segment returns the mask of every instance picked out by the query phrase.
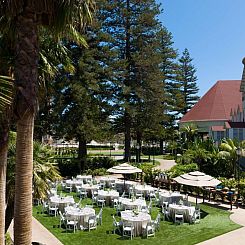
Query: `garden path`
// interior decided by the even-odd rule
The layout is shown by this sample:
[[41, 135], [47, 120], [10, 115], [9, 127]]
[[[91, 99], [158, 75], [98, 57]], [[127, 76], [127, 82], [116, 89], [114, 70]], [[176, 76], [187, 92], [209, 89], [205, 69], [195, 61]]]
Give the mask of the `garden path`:
[[176, 164], [175, 160], [171, 160], [161, 159], [157, 158], [156, 160], [160, 162], [160, 165], [154, 168], [157, 169], [164, 170], [168, 170], [175, 165], [176, 165]]
[[[211, 205], [218, 206], [216, 207], [224, 208], [231, 212], [230, 219], [234, 222], [244, 227], [241, 228], [227, 233], [216, 237], [197, 244], [198, 245], [231, 245], [229, 244], [236, 245], [244, 245], [245, 243], [245, 209], [243, 208], [238, 208], [234, 207], [231, 211], [230, 209], [230, 205], [221, 203], [204, 201]], [[189, 197], [189, 201], [195, 202], [195, 197]], [[198, 203], [202, 202], [202, 198], [198, 198]]]
[[[38, 243], [36, 244], [49, 245], [62, 245], [62, 243], [50, 232], [38, 221], [33, 217], [32, 218], [32, 241]], [[10, 235], [12, 240], [13, 240], [13, 222], [12, 222], [10, 227], [9, 230]]]

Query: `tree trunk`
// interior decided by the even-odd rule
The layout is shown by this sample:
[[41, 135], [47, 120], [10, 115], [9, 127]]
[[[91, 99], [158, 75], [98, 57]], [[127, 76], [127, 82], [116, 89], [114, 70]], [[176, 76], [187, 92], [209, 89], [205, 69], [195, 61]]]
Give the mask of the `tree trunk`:
[[124, 114], [125, 122], [124, 120], [125, 130], [125, 143], [124, 160], [127, 162], [129, 162], [131, 158], [130, 148], [131, 140], [131, 133], [129, 132], [131, 132], [130, 128], [131, 130], [131, 125], [130, 116], [126, 110], [125, 112], [125, 116]]
[[163, 139], [160, 139], [160, 154], [163, 154], [163, 149], [164, 151], [163, 146]]
[[[126, 4], [127, 6], [127, 12], [125, 29], [126, 33], [125, 55], [127, 57], [125, 57], [127, 61], [127, 68], [126, 66], [127, 73], [125, 81], [125, 85], [127, 86], [131, 86], [130, 81], [131, 62], [130, 43], [130, 28], [131, 30], [130, 21], [130, 0], [127, 0]], [[128, 163], [131, 159], [130, 144], [131, 146], [131, 118], [129, 112], [127, 108], [125, 108], [124, 118], [124, 122], [125, 132], [124, 131], [125, 137], [125, 143], [124, 160]], [[126, 94], [125, 99], [128, 104], [130, 100], [130, 95], [128, 94]]]
[[27, 0], [25, 3], [24, 8], [16, 18], [16, 45], [15, 50], [16, 54], [15, 59], [15, 75], [16, 97], [16, 102], [15, 113], [17, 117], [17, 133], [16, 148], [15, 193], [14, 216], [14, 244], [19, 245], [30, 245], [32, 241], [32, 187], [33, 165], [33, 137], [34, 119], [37, 106], [37, 91], [38, 69], [38, 55], [39, 51], [38, 46], [38, 33], [36, 16], [32, 1]]
[[7, 205], [7, 207], [5, 213], [5, 233], [7, 232], [10, 225], [13, 219], [14, 215], [14, 200], [10, 201]]
[[8, 134], [7, 132], [4, 136], [6, 139], [2, 145], [1, 143], [0, 152], [0, 245], [4, 245], [5, 243], [5, 206], [6, 194], [5, 196], [6, 190], [6, 172], [7, 160], [8, 144], [7, 137], [8, 139]]
[[18, 121], [17, 126], [17, 131], [16, 154], [16, 163], [15, 194], [14, 227], [14, 244], [18, 245], [22, 244], [24, 245], [31, 244], [32, 234], [32, 187], [33, 165], [33, 134], [34, 116], [30, 113], [26, 113], [25, 117]]
[[87, 159], [87, 147], [86, 143], [87, 143], [85, 138], [80, 137], [79, 140], [78, 156], [79, 166], [80, 173], [84, 172], [85, 167]]
[[137, 142], [136, 157], [136, 162], [139, 163], [141, 162], [141, 153], [142, 149], [141, 140], [141, 133], [139, 132], [138, 131], [136, 136], [137, 138]]

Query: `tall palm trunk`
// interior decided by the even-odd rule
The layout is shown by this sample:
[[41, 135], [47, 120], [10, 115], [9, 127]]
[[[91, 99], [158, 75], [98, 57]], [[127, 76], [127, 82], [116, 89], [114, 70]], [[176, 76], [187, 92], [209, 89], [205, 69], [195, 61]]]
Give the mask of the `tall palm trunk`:
[[21, 14], [17, 17], [16, 36], [15, 79], [17, 93], [16, 98], [16, 105], [15, 112], [18, 117], [17, 126], [16, 157], [15, 199], [14, 212], [14, 244], [22, 245], [27, 245], [31, 244], [32, 232], [32, 187], [33, 165], [33, 138], [34, 118], [37, 102], [37, 96], [36, 92], [37, 88], [38, 70], [38, 37], [36, 16], [32, 1], [27, 0], [24, 8]]
[[8, 144], [7, 139], [8, 133], [6, 132], [5, 131], [4, 135], [1, 134], [1, 138], [3, 136], [4, 138], [4, 142], [0, 144], [0, 245], [4, 245], [5, 243], [5, 205], [6, 181], [6, 172], [7, 160]]
[[8, 146], [9, 128], [11, 116], [12, 109], [10, 105], [6, 105], [6, 107], [2, 112], [0, 115], [0, 245], [4, 245], [5, 243], [5, 217], [6, 197], [6, 178], [7, 162]]

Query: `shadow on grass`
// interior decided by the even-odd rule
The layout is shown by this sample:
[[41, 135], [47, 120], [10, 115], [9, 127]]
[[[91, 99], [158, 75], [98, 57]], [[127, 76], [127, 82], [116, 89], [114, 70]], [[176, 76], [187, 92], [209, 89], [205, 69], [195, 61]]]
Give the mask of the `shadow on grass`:
[[229, 211], [230, 210], [230, 206], [229, 208], [227, 207], [221, 206], [221, 203], [209, 203], [205, 202], [204, 204], [210, 207], [217, 208], [222, 210]]

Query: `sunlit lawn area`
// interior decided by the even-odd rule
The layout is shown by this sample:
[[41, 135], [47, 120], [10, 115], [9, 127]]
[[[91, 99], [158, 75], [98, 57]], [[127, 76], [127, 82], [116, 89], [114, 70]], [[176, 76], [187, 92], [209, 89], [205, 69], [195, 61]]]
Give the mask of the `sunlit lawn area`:
[[[59, 223], [59, 217], [51, 217], [46, 214], [41, 213], [42, 207], [36, 205], [33, 209], [33, 215], [64, 244], [69, 244], [73, 245], [80, 244], [154, 244], [162, 244], [166, 245], [168, 244], [179, 245], [177, 244], [186, 245], [195, 244], [230, 231], [239, 228], [240, 226], [232, 222], [229, 218], [230, 212], [211, 207], [207, 205], [201, 205], [202, 218], [200, 224], [190, 225], [185, 223], [184, 225], [175, 225], [171, 222], [165, 221], [161, 221], [160, 230], [156, 233], [156, 237], [151, 237], [147, 239], [140, 237], [136, 237], [131, 241], [123, 238], [118, 234], [113, 234], [112, 215], [116, 213], [115, 209], [107, 207], [103, 208], [103, 224], [90, 232], [86, 231], [78, 231], [75, 233], [66, 232], [65, 229], [58, 227]], [[153, 208], [151, 216], [153, 220], [156, 217], [159, 210], [158, 208]], [[90, 203], [90, 199], [85, 199], [82, 204]], [[95, 208], [97, 214], [99, 212], [99, 208]], [[117, 217], [118, 221], [121, 217]]]

